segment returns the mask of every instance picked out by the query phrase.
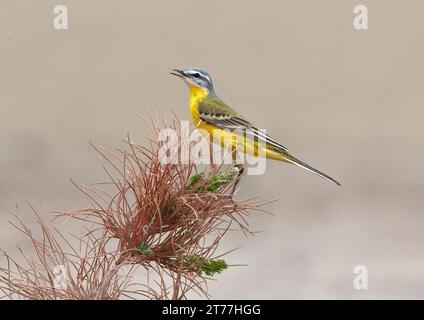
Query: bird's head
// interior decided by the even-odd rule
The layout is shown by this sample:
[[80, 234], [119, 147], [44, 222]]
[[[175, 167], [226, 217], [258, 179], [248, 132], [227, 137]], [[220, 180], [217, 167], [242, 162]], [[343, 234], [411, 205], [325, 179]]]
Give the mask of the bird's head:
[[189, 68], [185, 69], [173, 69], [171, 73], [172, 74], [179, 77], [190, 87], [197, 87], [205, 89], [209, 92], [213, 91], [213, 84], [212, 79], [208, 72], [195, 68]]

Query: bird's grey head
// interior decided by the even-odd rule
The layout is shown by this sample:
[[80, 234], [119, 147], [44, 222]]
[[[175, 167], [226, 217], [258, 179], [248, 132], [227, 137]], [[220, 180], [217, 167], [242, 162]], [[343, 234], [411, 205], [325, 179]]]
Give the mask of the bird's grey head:
[[181, 78], [186, 82], [189, 87], [191, 86], [195, 86], [207, 89], [209, 91], [213, 91], [213, 84], [212, 79], [208, 72], [195, 68], [187, 68], [185, 69], [173, 69], [171, 73], [172, 74], [177, 76]]

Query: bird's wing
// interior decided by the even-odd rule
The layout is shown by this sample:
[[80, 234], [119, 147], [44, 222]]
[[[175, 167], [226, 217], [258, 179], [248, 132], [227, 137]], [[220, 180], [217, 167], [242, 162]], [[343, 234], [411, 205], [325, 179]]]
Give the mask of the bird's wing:
[[284, 153], [287, 153], [287, 148], [277, 142], [265, 133], [243, 117], [219, 98], [208, 98], [200, 103], [198, 109], [200, 119], [204, 122], [222, 129], [232, 131], [241, 131], [245, 134], [259, 141], [264, 142], [268, 145]]

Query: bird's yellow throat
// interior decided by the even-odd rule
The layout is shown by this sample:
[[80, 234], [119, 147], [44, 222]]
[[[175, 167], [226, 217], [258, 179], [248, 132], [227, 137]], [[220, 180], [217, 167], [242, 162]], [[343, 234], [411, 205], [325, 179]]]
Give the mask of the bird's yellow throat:
[[207, 89], [195, 86], [190, 86], [189, 89], [190, 94], [189, 101], [189, 106], [193, 121], [196, 126], [198, 126], [201, 121], [200, 120], [198, 107], [201, 102], [208, 97], [209, 93]]

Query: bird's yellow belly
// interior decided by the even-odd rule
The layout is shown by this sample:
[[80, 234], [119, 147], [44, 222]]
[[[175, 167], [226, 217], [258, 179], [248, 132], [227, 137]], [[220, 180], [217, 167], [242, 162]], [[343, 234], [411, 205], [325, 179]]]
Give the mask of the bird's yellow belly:
[[214, 126], [208, 124], [201, 120], [197, 112], [197, 115], [192, 113], [193, 122], [199, 130], [203, 135], [208, 138], [215, 144], [219, 145], [223, 148], [229, 151], [237, 150], [237, 152], [241, 152], [255, 156], [264, 157], [271, 159], [278, 160], [283, 160], [281, 153], [276, 152], [267, 148], [264, 143], [259, 143], [255, 141], [248, 137], [225, 130], [220, 129]]

